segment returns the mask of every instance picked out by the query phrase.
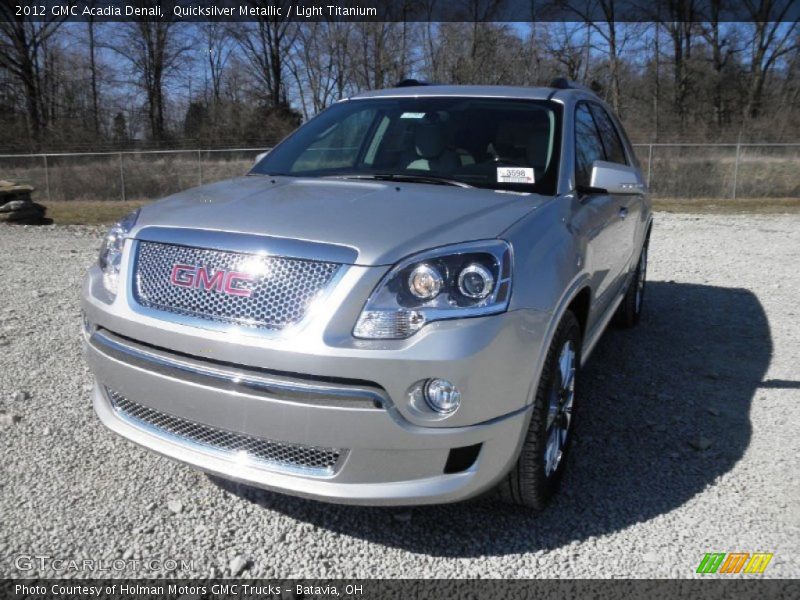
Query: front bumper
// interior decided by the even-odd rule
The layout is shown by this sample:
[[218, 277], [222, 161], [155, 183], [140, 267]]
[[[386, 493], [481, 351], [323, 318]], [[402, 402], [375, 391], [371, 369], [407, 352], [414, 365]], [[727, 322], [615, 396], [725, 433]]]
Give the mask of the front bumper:
[[[346, 504], [385, 505], [415, 505], [452, 502], [475, 496], [492, 487], [510, 466], [518, 438], [526, 423], [524, 414], [506, 418], [495, 423], [472, 427], [467, 430], [429, 438], [418, 434], [408, 434], [409, 447], [402, 449], [351, 448], [343, 466], [337, 475], [329, 479], [315, 478], [243, 464], [209, 453], [202, 453], [181, 443], [168, 440], [122, 420], [111, 407], [105, 394], [98, 385], [94, 391], [94, 408], [101, 421], [112, 431], [151, 450], [209, 473], [239, 482], [270, 490], [314, 499]], [[479, 459], [466, 471], [450, 474], [441, 473], [449, 449], [477, 441], [484, 440]], [[346, 481], [354, 476], [363, 481]], [[362, 421], [358, 419], [354, 426], [358, 426]]]
[[[300, 333], [313, 339], [297, 339], [288, 344], [279, 340], [234, 337], [156, 319], [130, 311], [124, 295], [109, 304], [92, 291], [100, 284], [94, 269], [86, 281], [83, 306], [90, 329], [86, 335], [85, 355], [97, 382], [93, 394], [94, 409], [103, 423], [113, 431], [149, 449], [221, 477], [280, 492], [341, 503], [381, 505], [405, 505], [451, 502], [474, 497], [494, 486], [513, 465], [526, 430], [541, 341], [550, 319], [545, 313], [516, 311], [495, 316], [431, 324], [410, 340], [359, 345], [336, 341], [324, 327]], [[339, 449], [342, 455], [334, 470], [321, 473], [249, 460], [246, 453], [219, 452], [129, 418], [110, 402], [110, 391], [158, 413], [204, 427], [276, 443]], [[462, 407], [447, 419], [419, 413], [409, 402], [408, 389], [416, 382], [434, 376], [447, 378], [462, 389]], [[453, 471], [449, 462], [454, 450], [480, 446], [475, 460]], [[371, 287], [379, 273], [363, 286]]]

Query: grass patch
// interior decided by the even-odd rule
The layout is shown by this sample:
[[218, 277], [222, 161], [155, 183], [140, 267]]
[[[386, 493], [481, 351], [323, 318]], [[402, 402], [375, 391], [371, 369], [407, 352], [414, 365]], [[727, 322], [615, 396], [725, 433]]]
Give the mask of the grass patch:
[[54, 220], [54, 224], [61, 225], [75, 224], [80, 225], [89, 225], [100, 224], [111, 225], [132, 211], [150, 203], [150, 201], [54, 201], [41, 203], [47, 207], [46, 216]]
[[[677, 213], [729, 214], [742, 213], [759, 214], [782, 213], [800, 213], [800, 198], [780, 198], [744, 199], [733, 201], [707, 198], [693, 199], [655, 198], [653, 202], [653, 208], [659, 211]], [[42, 202], [47, 208], [47, 216], [53, 219], [55, 224], [90, 224], [110, 225], [116, 222], [130, 212], [151, 202], [149, 200], [125, 201], [62, 201]]]
[[735, 200], [712, 198], [683, 199], [679, 198], [653, 198], [652, 201], [654, 210], [673, 213], [729, 214], [735, 214], [739, 213], [748, 214], [800, 213], [800, 198], [744, 198]]

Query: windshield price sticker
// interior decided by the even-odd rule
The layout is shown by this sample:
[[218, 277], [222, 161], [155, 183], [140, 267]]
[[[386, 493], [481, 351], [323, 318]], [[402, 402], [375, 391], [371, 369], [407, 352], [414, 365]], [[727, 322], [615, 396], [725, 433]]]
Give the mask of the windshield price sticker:
[[534, 169], [527, 167], [497, 167], [497, 182], [502, 183], [515, 183], [534, 184]]
[[421, 119], [425, 117], [425, 113], [423, 112], [403, 112], [400, 118], [403, 119]]

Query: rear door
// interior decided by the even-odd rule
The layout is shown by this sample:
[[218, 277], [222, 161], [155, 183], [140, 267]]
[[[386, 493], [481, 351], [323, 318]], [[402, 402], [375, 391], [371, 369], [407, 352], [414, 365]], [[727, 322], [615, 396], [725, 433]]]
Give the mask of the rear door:
[[[643, 195], [614, 195], [613, 197], [618, 207], [618, 218], [616, 240], [616, 249], [620, 268], [621, 286], [629, 271], [629, 267], [638, 260], [638, 256], [634, 256], [638, 249], [638, 224], [642, 221], [643, 201]], [[602, 140], [605, 151], [606, 161], [624, 165], [631, 166], [626, 155], [620, 135], [613, 120], [602, 105], [592, 102], [590, 106]]]

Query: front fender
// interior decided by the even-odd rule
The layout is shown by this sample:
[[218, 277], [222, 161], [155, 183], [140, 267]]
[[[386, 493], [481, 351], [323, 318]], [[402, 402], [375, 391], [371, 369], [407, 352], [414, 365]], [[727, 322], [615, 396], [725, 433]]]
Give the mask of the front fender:
[[547, 327], [542, 330], [541, 348], [532, 367], [534, 374], [528, 394], [528, 403], [533, 402], [547, 352], [559, 323], [570, 304], [581, 291], [589, 286], [590, 276], [584, 268], [586, 243], [569, 226], [568, 215], [572, 199], [562, 197], [555, 199], [516, 224], [504, 236], [514, 247], [514, 286], [510, 310], [531, 309], [548, 314]]

